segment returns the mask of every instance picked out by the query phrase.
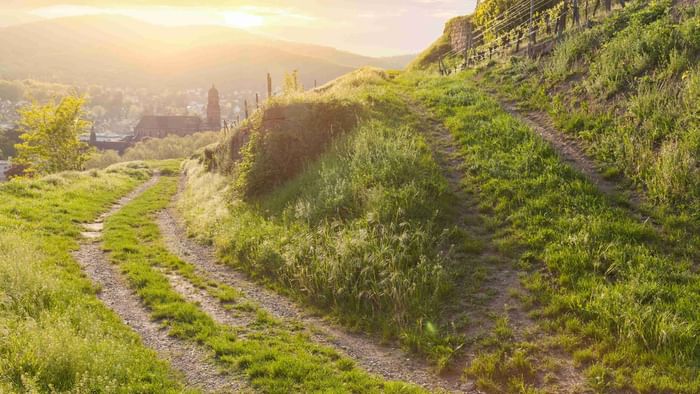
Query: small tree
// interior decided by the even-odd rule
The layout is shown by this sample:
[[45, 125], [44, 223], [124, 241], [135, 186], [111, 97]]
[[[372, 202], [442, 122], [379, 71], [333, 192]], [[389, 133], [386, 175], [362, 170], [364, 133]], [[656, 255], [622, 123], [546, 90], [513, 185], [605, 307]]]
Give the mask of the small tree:
[[22, 134], [20, 137], [23, 143], [15, 145], [17, 157], [13, 160], [13, 164], [24, 167], [24, 174], [28, 176], [42, 175], [69, 170], [81, 170], [89, 156], [87, 145], [79, 140], [79, 136], [87, 132], [91, 123], [83, 118], [84, 114], [83, 106], [85, 102], [84, 97], [67, 96], [57, 104], [53, 101], [43, 105], [36, 102], [29, 106], [19, 111], [20, 116], [19, 127]]
[[299, 92], [303, 92], [304, 90], [303, 84], [301, 83], [298, 70], [294, 70], [293, 72], [285, 74], [284, 90], [283, 91], [285, 95], [293, 94]]

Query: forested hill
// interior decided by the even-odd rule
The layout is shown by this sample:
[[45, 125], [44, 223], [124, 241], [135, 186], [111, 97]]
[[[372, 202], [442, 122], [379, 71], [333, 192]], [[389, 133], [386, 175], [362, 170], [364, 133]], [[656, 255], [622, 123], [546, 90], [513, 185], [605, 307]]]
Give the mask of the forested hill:
[[215, 80], [223, 88], [258, 88], [265, 83], [265, 72], [271, 72], [276, 81], [286, 72], [299, 69], [305, 86], [313, 86], [314, 81], [325, 82], [360, 67], [369, 65], [387, 68], [403, 68], [411, 57], [375, 58], [363, 56], [326, 47], [281, 41], [231, 28], [206, 26], [170, 27], [152, 25], [125, 17], [113, 16], [87, 16], [63, 18], [8, 27], [0, 30], [0, 77], [7, 79], [22, 79], [27, 78], [76, 84], [94, 84], [123, 87], [160, 87], [187, 88], [208, 86]]

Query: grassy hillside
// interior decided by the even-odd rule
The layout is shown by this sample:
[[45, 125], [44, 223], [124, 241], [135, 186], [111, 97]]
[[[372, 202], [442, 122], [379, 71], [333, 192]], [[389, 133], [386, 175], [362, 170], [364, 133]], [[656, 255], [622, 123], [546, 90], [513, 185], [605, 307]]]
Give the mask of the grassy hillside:
[[[488, 392], [515, 392], [572, 390], [693, 393], [700, 390], [698, 341], [700, 292], [696, 265], [700, 253], [697, 121], [698, 7], [675, 7], [666, 2], [636, 2], [597, 20], [591, 29], [570, 32], [550, 56], [537, 60], [505, 59], [447, 78], [415, 71], [400, 75], [361, 70], [312, 92], [271, 102], [245, 128], [205, 153], [200, 163], [188, 163], [189, 185], [181, 204], [193, 232], [215, 243], [225, 261], [335, 317], [345, 324], [399, 338], [409, 347], [424, 352], [442, 367], [466, 364], [463, 373]], [[531, 129], [501, 109], [490, 95], [517, 100], [523, 110], [546, 111], [561, 130], [578, 138], [606, 178], [643, 194], [641, 213], [626, 195], [609, 197], [568, 164]], [[447, 127], [458, 145], [460, 184], [467, 192], [466, 201], [457, 201], [431, 148], [440, 142], [426, 139], [436, 122]], [[485, 336], [474, 335], [474, 322], [449, 313], [451, 305], [477, 310], [486, 303], [462, 287], [474, 288], [486, 298], [505, 299], [505, 311], [489, 310], [493, 323]], [[480, 287], [489, 275], [515, 270], [524, 289]], [[478, 212], [468, 219], [478, 223], [483, 237], [474, 239], [470, 227], [456, 212], [460, 204], [473, 204]]]
[[[488, 391], [515, 390], [524, 378], [526, 385], [541, 386], [543, 371], [512, 362], [516, 357], [534, 359], [561, 349], [568, 351], [585, 376], [588, 387], [597, 391], [694, 392], [700, 390], [697, 332], [700, 328], [696, 305], [700, 299], [697, 264], [700, 253], [700, 136], [698, 82], [700, 66], [700, 8], [696, 5], [663, 1], [638, 1], [595, 19], [590, 29], [571, 30], [549, 56], [534, 60], [517, 57], [495, 60], [460, 75], [442, 79], [419, 74], [405, 78], [411, 89], [440, 117], [462, 143], [471, 169], [467, 174], [468, 184], [476, 190], [489, 215], [502, 224], [495, 232], [513, 248], [521, 270], [528, 273], [523, 282], [530, 292], [523, 300], [551, 337], [545, 344], [528, 342], [511, 345], [502, 340], [478, 357], [466, 371]], [[559, 130], [578, 141], [599, 166], [604, 177], [642, 195], [642, 223], [625, 194], [612, 200], [601, 196], [594, 187], [558, 160], [534, 133], [501, 110], [489, 95], [516, 102], [523, 113], [547, 114]]]
[[[561, 162], [553, 150], [530, 129], [503, 111], [496, 102], [478, 89], [471, 73], [445, 78], [420, 76], [405, 77], [405, 82], [449, 127], [462, 146], [462, 156], [471, 164], [464, 181], [477, 194], [482, 211], [494, 219], [496, 239], [515, 260], [528, 292], [521, 301], [541, 323], [545, 339], [535, 337], [525, 341], [514, 340], [512, 334], [486, 346], [465, 372], [489, 391], [521, 391], [517, 387], [542, 386], [548, 369], [547, 360], [550, 355], [562, 350], [570, 353], [583, 372], [588, 387], [597, 391], [679, 392], [692, 393], [700, 390], [698, 330], [700, 326], [698, 276], [688, 249], [697, 253], [697, 245], [689, 247], [685, 239], [677, 239], [675, 234], [659, 230], [603, 195], [571, 167]], [[554, 370], [563, 366], [557, 362]]]
[[[391, 85], [392, 74], [366, 68], [323, 87], [319, 91], [277, 99], [253, 116], [241, 158], [232, 153], [232, 148], [240, 147], [240, 135], [233, 135], [207, 156], [206, 167], [219, 169], [224, 176], [213, 182], [192, 164], [191, 184], [182, 205], [196, 233], [209, 235], [217, 245], [225, 261], [316, 307], [329, 311], [347, 325], [381, 332], [388, 337], [401, 336], [406, 343], [430, 353], [436, 360], [450, 357], [451, 351], [446, 334], [438, 326], [441, 305], [447, 301], [452, 285], [448, 267], [452, 264], [453, 253], [449, 245], [460, 238], [450, 230], [449, 201], [451, 197], [443, 178], [422, 136], [417, 131], [418, 121]], [[284, 121], [268, 123], [264, 119], [283, 114]]]
[[520, 59], [484, 68], [483, 73], [486, 81], [501, 93], [517, 100], [529, 108], [546, 111], [560, 129], [579, 139], [604, 168], [605, 175], [612, 179], [626, 179], [646, 195], [650, 204], [669, 213], [678, 214], [683, 221], [700, 221], [700, 125], [698, 118], [700, 95], [700, 18], [698, 6], [673, 6], [667, 1], [638, 1], [595, 24], [591, 29], [571, 34], [556, 48], [551, 56], [535, 61]]
[[96, 290], [84, 277], [70, 253], [77, 249], [81, 222], [92, 221], [111, 204], [148, 177], [150, 171], [144, 165], [133, 164], [89, 173], [67, 173], [38, 180], [10, 182], [0, 185], [0, 335], [0, 392], [99, 392], [104, 391], [127, 392], [183, 392], [183, 387], [171, 373], [168, 366], [157, 359], [154, 352], [145, 348], [138, 337], [95, 297]]

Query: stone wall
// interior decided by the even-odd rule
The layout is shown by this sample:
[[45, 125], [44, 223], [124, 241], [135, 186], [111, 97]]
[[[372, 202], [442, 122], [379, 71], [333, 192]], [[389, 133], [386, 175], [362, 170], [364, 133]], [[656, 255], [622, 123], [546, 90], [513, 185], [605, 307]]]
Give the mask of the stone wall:
[[450, 44], [453, 51], [461, 53], [465, 51], [469, 45], [472, 32], [472, 26], [468, 17], [457, 17], [448, 22], [445, 33], [450, 37]]

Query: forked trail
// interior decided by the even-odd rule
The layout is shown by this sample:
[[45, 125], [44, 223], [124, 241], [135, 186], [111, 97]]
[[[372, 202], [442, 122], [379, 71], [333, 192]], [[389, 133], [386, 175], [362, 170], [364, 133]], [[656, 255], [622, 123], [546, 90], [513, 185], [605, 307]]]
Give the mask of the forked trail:
[[[406, 381], [423, 387], [431, 392], [471, 392], [473, 386], [463, 382], [458, 375], [438, 376], [429, 365], [397, 348], [379, 344], [373, 339], [365, 335], [349, 333], [307, 313], [287, 299], [251, 281], [238, 271], [217, 263], [213, 248], [201, 245], [187, 238], [185, 229], [169, 209], [160, 212], [157, 221], [168, 249], [177, 256], [196, 267], [197, 274], [205, 278], [227, 284], [240, 291], [245, 297], [276, 318], [295, 324], [300, 322], [312, 341], [334, 348], [340, 353], [356, 361], [363, 369], [389, 380]], [[124, 322], [140, 335], [145, 345], [153, 349], [182, 374], [187, 386], [207, 392], [253, 392], [244, 377], [220, 372], [214, 363], [212, 355], [194, 344], [169, 336], [168, 330], [152, 319], [148, 308], [144, 306], [138, 295], [131, 290], [117, 266], [111, 264], [100, 242], [104, 221], [158, 182], [160, 176], [156, 175], [119, 201], [93, 223], [85, 224], [84, 241], [74, 255], [85, 273], [101, 289], [97, 297], [119, 315]], [[177, 273], [161, 270], [175, 290], [185, 299], [196, 304], [218, 323], [245, 329], [252, 321], [250, 317], [225, 308], [221, 302]]]
[[[482, 284], [475, 286], [473, 276], [467, 275], [458, 281], [457, 286], [461, 291], [461, 296], [456, 298], [450, 312], [455, 315], [466, 314], [470, 322], [461, 332], [468, 340], [473, 340], [492, 333], [494, 326], [494, 316], [505, 316], [513, 329], [515, 341], [531, 340], [538, 341], [542, 336], [536, 322], [532, 320], [515, 295], [526, 293], [520, 281], [519, 271], [510, 257], [498, 251], [493, 242], [493, 236], [480, 220], [480, 215], [475, 198], [464, 191], [463, 180], [467, 166], [464, 157], [460, 155], [458, 142], [441, 120], [437, 119], [420, 103], [404, 95], [404, 99], [410, 108], [422, 121], [421, 130], [429, 145], [437, 162], [448, 182], [450, 190], [456, 197], [456, 224], [470, 236], [483, 242], [485, 248], [477, 255], [456, 254], [456, 263], [462, 265], [483, 267], [488, 273]], [[576, 367], [570, 356], [563, 354], [549, 354], [550, 358], [558, 362], [559, 391], [570, 393], [580, 392], [584, 379], [581, 373]], [[456, 358], [455, 365], [465, 368], [474, 356], [475, 349], [466, 346]]]
[[173, 367], [182, 374], [188, 386], [208, 392], [251, 392], [246, 381], [239, 377], [220, 373], [215, 365], [210, 360], [209, 354], [192, 344], [170, 337], [167, 330], [151, 319], [149, 311], [141, 302], [139, 297], [131, 290], [115, 265], [110, 263], [98, 240], [101, 236], [104, 221], [116, 213], [125, 205], [139, 196], [158, 181], [158, 174], [120, 200], [107, 212], [101, 215], [96, 222], [86, 225], [83, 235], [87, 240], [81, 244], [80, 250], [74, 252], [74, 256], [87, 276], [100, 287], [98, 298], [119, 315], [124, 322], [140, 335], [145, 345], [157, 352], [161, 358], [168, 360]]
[[[463, 382], [458, 375], [440, 376], [435, 373], [430, 366], [398, 348], [379, 344], [374, 339], [362, 334], [350, 333], [308, 313], [286, 298], [253, 282], [240, 272], [230, 267], [217, 262], [214, 247], [200, 244], [188, 238], [183, 224], [171, 208], [161, 212], [158, 218], [158, 224], [168, 249], [183, 260], [194, 266], [198, 275], [211, 280], [226, 284], [240, 291], [246, 299], [254, 302], [261, 308], [275, 317], [285, 321], [302, 323], [307, 334], [313, 341], [334, 348], [340, 353], [356, 361], [363, 369], [389, 380], [396, 380], [408, 382], [421, 386], [432, 392], [440, 391], [469, 392], [472, 386]], [[200, 304], [207, 305], [208, 313], [218, 316], [217, 320], [223, 323], [241, 320], [231, 316], [231, 311], [225, 310], [218, 302], [203, 291], [190, 289], [187, 299], [200, 298]], [[181, 284], [175, 288], [184, 289], [187, 285]], [[183, 184], [181, 180], [181, 192]]]

